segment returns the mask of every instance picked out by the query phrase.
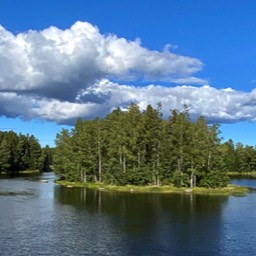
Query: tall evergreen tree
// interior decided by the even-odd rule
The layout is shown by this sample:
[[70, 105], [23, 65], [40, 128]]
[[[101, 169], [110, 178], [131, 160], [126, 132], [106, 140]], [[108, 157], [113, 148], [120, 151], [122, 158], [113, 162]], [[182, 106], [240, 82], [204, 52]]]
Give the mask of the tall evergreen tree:
[[58, 134], [57, 134], [55, 142], [56, 146], [53, 159], [54, 161], [54, 171], [57, 176], [61, 179], [65, 179], [67, 180], [74, 181], [79, 180], [79, 176], [77, 173], [77, 169], [74, 161], [75, 157], [74, 158], [73, 140], [69, 131], [65, 129], [61, 129], [63, 130]]
[[177, 186], [188, 186], [189, 182], [189, 168], [191, 168], [191, 164], [190, 151], [192, 147], [192, 124], [190, 120], [189, 121], [188, 109], [185, 105], [183, 109], [180, 113], [173, 109], [171, 116], [168, 121], [168, 140], [170, 144], [170, 159], [172, 168], [176, 171], [174, 181]]
[[[223, 164], [224, 155], [228, 153], [227, 145], [221, 146], [218, 125], [208, 125], [202, 116], [193, 123], [189, 117], [188, 109], [185, 105], [181, 111], [173, 110], [168, 120], [162, 119], [161, 104], [155, 109], [150, 104], [142, 113], [137, 104], [133, 103], [125, 110], [116, 109], [105, 118], [85, 121], [78, 119], [74, 129], [70, 132], [64, 129], [56, 138], [56, 147], [54, 157], [54, 169], [57, 174], [64, 179], [88, 182], [101, 182], [122, 185], [130, 184], [141, 185], [151, 184], [156, 185], [167, 184], [172, 182], [177, 186], [191, 187], [198, 186], [214, 187], [227, 185], [227, 170], [231, 165]], [[247, 154], [251, 150], [247, 149]]]
[[0, 173], [2, 172], [6, 172], [10, 171], [11, 165], [11, 151], [10, 146], [6, 138], [4, 137], [0, 145]]

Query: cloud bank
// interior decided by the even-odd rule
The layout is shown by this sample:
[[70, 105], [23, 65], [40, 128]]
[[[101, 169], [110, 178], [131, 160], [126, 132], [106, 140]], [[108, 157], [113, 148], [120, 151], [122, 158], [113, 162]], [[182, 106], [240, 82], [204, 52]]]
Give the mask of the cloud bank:
[[[178, 109], [184, 104], [188, 105], [192, 116], [204, 115], [211, 122], [234, 122], [244, 120], [256, 121], [256, 90], [248, 93], [227, 89], [220, 90], [204, 85], [208, 82], [194, 75], [203, 68], [203, 63], [198, 59], [170, 52], [167, 45], [162, 52], [146, 49], [139, 40], [130, 41], [112, 34], [107, 35], [101, 34], [97, 27], [85, 22], [76, 22], [71, 28], [64, 30], [53, 27], [40, 31], [33, 30], [15, 35], [0, 25], [0, 114], [9, 117], [21, 117], [27, 120], [35, 118], [65, 124], [73, 124], [77, 117], [88, 118], [93, 118], [97, 116], [104, 116], [117, 106], [125, 107], [134, 101], [143, 109], [149, 104], [155, 106], [157, 102], [162, 102], [164, 115], [169, 115], [169, 109]], [[147, 86], [140, 86], [141, 82], [150, 84]]]

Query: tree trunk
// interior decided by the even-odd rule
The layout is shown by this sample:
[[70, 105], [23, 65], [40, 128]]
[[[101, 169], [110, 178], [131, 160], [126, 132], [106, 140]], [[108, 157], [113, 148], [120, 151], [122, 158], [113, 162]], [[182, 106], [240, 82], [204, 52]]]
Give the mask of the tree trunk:
[[153, 162], [152, 172], [151, 176], [152, 174], [152, 181], [153, 185], [156, 185], [156, 174], [155, 176], [156, 171], [155, 166], [155, 162]]
[[190, 188], [196, 187], [195, 186], [195, 181], [196, 183], [195, 178], [195, 171], [193, 168], [190, 176]]
[[183, 186], [184, 185], [183, 178], [183, 160], [182, 155], [178, 160], [178, 169], [180, 173], [181, 177], [180, 181], [180, 185]]
[[141, 157], [140, 148], [137, 155], [138, 168], [140, 169], [141, 165]]
[[156, 182], [159, 187], [160, 184], [159, 169], [160, 163], [160, 153], [159, 155], [160, 147], [158, 142], [157, 147], [157, 153], [156, 158], [157, 156], [156, 163]]
[[98, 144], [98, 181], [101, 182], [102, 170], [102, 162], [101, 147], [101, 143], [99, 139]]
[[126, 173], [126, 158], [124, 154], [123, 159], [123, 173]]
[[207, 171], [210, 171], [211, 161], [211, 152], [209, 152], [207, 162]]
[[87, 177], [85, 169], [84, 171], [83, 168], [80, 169], [80, 173], [81, 181], [82, 181], [86, 183], [87, 181]]

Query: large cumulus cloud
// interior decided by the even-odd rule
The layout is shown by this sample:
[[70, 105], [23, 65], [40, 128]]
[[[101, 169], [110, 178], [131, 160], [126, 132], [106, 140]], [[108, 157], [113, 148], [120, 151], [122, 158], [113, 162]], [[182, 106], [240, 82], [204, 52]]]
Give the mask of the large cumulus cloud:
[[166, 118], [170, 114], [170, 109], [180, 109], [185, 104], [189, 106], [191, 117], [205, 116], [209, 122], [223, 122], [227, 123], [241, 121], [256, 121], [256, 89], [248, 93], [230, 89], [230, 88], [221, 90], [208, 86], [194, 87], [196, 86], [185, 86], [167, 87], [159, 85], [150, 85], [142, 87], [138, 87], [129, 85], [122, 85], [105, 80], [103, 80], [80, 92], [76, 102], [62, 101], [58, 99], [51, 99], [43, 97], [38, 97], [24, 94], [22, 95], [12, 92], [0, 94], [0, 110], [3, 115], [14, 117], [21, 116], [25, 119], [30, 119], [35, 117], [64, 124], [73, 124], [78, 116], [86, 118], [93, 118], [97, 116], [104, 116], [117, 106], [119, 106], [125, 109], [131, 102], [136, 102], [143, 111], [149, 103], [155, 106], [160, 101], [163, 106], [163, 113]]
[[123, 80], [135, 80], [139, 79], [177, 81], [184, 79], [199, 82], [203, 81], [195, 78], [192, 75], [201, 69], [202, 65], [201, 61], [197, 59], [170, 53], [166, 48], [163, 52], [151, 51], [141, 46], [139, 40], [131, 41], [112, 35], [102, 35], [97, 28], [86, 22], [77, 22], [69, 29], [65, 30], [61, 30], [55, 27], [51, 27], [41, 31], [30, 31], [16, 35], [0, 27], [0, 91], [28, 92], [62, 100], [74, 101], [78, 91], [85, 88], [89, 85], [97, 80], [104, 78]]
[[[92, 118], [96, 116], [104, 116], [117, 106], [125, 107], [132, 102], [137, 102], [143, 110], [148, 103], [154, 105], [158, 102], [162, 102], [164, 115], [169, 115], [169, 109], [179, 108], [184, 104], [189, 105], [192, 116], [204, 115], [209, 121], [226, 122], [231, 122], [243, 120], [256, 120], [255, 108], [256, 100], [256, 92], [245, 93], [229, 89], [219, 90], [209, 86], [201, 86], [208, 82], [194, 75], [201, 70], [203, 65], [200, 60], [170, 52], [167, 46], [162, 52], [147, 49], [141, 45], [139, 40], [129, 41], [112, 34], [106, 35], [101, 34], [97, 27], [85, 22], [77, 22], [69, 29], [61, 30], [53, 26], [42, 31], [29, 31], [15, 35], [0, 26], [0, 114], [9, 117], [20, 117], [28, 119], [36, 118], [70, 124], [79, 116], [86, 118]], [[138, 86], [141, 81], [149, 86]], [[188, 84], [182, 86], [177, 84]]]

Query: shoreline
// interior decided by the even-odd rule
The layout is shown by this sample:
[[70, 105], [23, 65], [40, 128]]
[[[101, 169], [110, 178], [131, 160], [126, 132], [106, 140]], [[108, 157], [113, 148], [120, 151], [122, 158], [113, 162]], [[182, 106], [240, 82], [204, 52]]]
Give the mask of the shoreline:
[[12, 172], [2, 172], [1, 171], [0, 176], [7, 176], [14, 175], [18, 175], [23, 174], [21, 175], [32, 174], [40, 174], [40, 171], [38, 170], [22, 170], [24, 171]]
[[234, 195], [244, 195], [249, 192], [249, 188], [230, 184], [224, 188], [205, 188], [201, 187], [189, 188], [177, 188], [172, 185], [154, 186], [140, 186], [130, 185], [122, 186], [112, 185], [108, 185], [100, 183], [92, 183], [74, 182], [55, 180], [55, 183], [68, 188], [82, 187], [92, 189], [96, 189], [101, 191], [112, 192], [118, 192], [141, 193], [157, 193], [166, 194], [181, 193], [188, 194], [211, 195], [221, 195], [225, 196]]
[[228, 175], [231, 177], [247, 177], [256, 178], [256, 171], [252, 171], [254, 172], [228, 172]]

